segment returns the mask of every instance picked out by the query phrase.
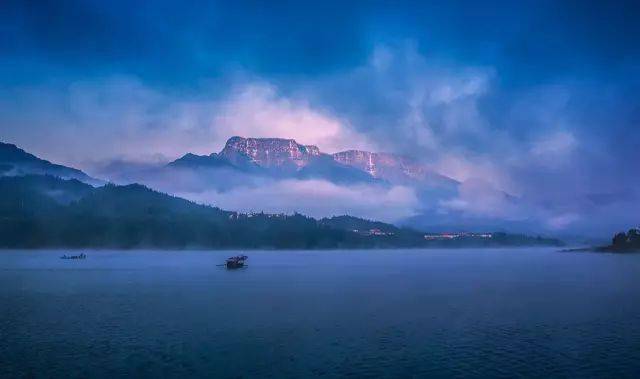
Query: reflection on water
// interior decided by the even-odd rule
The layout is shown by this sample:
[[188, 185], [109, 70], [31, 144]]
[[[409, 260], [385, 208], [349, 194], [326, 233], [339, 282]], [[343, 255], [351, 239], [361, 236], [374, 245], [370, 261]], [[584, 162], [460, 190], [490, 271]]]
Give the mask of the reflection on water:
[[278, 377], [329, 376], [507, 376], [631, 377], [640, 375], [640, 255], [618, 255], [558, 253], [548, 249], [502, 250], [445, 250], [269, 252], [250, 252], [247, 269], [229, 271], [216, 265], [239, 252], [153, 252], [89, 251], [87, 260], [60, 260], [61, 251], [0, 251], [0, 377], [29, 376], [94, 377], [120, 375], [157, 376]]

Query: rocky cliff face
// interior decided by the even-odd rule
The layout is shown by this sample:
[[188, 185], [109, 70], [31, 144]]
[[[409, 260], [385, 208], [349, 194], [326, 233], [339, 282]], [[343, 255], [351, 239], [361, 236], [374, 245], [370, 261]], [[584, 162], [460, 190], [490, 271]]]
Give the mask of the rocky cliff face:
[[419, 164], [407, 157], [399, 155], [387, 153], [375, 153], [366, 151], [354, 150], [345, 151], [333, 154], [334, 159], [338, 162], [349, 166], [356, 167], [367, 172], [372, 176], [382, 178], [392, 175], [397, 175], [401, 174], [410, 177], [418, 178], [428, 171], [425, 167]]
[[252, 138], [232, 137], [227, 142], [224, 148], [219, 155], [224, 157], [234, 164], [242, 164], [247, 162], [251, 162], [266, 168], [275, 168], [291, 166], [294, 168], [302, 168], [308, 164], [309, 160], [320, 155], [320, 152], [317, 146], [298, 144], [294, 139], [266, 138]]
[[347, 151], [341, 152], [333, 154], [334, 160], [342, 164], [349, 166], [354, 167], [366, 172], [375, 177], [376, 175], [376, 158], [374, 158], [377, 154], [365, 151], [355, 150], [349, 150]]
[[258, 172], [264, 169], [273, 174], [288, 176], [321, 177], [333, 181], [348, 182], [348, 178], [354, 181], [382, 180], [397, 184], [444, 187], [456, 186], [457, 182], [432, 170], [427, 166], [405, 156], [387, 153], [378, 153], [356, 150], [350, 150], [332, 154], [321, 153], [317, 146], [299, 144], [294, 139], [271, 138], [245, 138], [236, 136], [229, 139], [220, 153], [207, 156], [195, 156], [188, 154], [170, 165], [183, 167], [187, 166], [212, 168], [224, 164], [241, 169]]
[[366, 172], [375, 178], [387, 180], [396, 183], [403, 183], [420, 182], [426, 184], [455, 184], [455, 181], [437, 173], [428, 167], [408, 157], [400, 155], [387, 153], [374, 153], [366, 151], [354, 150], [345, 151], [333, 154], [334, 160], [342, 164], [356, 168]]

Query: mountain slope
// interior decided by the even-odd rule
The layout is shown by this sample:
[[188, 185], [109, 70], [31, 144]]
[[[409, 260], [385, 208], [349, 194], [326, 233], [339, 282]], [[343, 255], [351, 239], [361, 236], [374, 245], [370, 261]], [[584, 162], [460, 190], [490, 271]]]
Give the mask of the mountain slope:
[[387, 153], [375, 153], [366, 151], [354, 150], [347, 151], [339, 152], [332, 155], [334, 160], [344, 165], [356, 168], [371, 175], [372, 177], [385, 180], [397, 184], [444, 187], [445, 188], [454, 188], [459, 182], [440, 174], [428, 168], [424, 165], [406, 156]]
[[343, 165], [337, 162], [329, 155], [322, 154], [312, 159], [295, 174], [296, 178], [301, 179], [324, 179], [339, 184], [366, 183], [375, 183], [380, 181], [366, 173], [352, 167]]
[[234, 168], [235, 166], [225, 158], [213, 153], [209, 155], [197, 155], [190, 153], [188, 153], [176, 160], [171, 162], [166, 166], [177, 168], [207, 169], [218, 168]]
[[[370, 175], [356, 168], [344, 165], [335, 161], [331, 155], [322, 153], [316, 146], [298, 144], [295, 140], [275, 138], [253, 138], [231, 137], [220, 152], [202, 156], [189, 153], [167, 165], [168, 168], [198, 171], [224, 169], [232, 169], [245, 174], [283, 178], [312, 179], [322, 179], [341, 184], [348, 183], [373, 182], [377, 180]], [[203, 172], [204, 175], [215, 175], [215, 172]]]
[[56, 176], [65, 179], [76, 179], [89, 184], [100, 184], [101, 182], [76, 169], [52, 163], [28, 153], [14, 145], [0, 142], [0, 176], [46, 175]]
[[[388, 224], [346, 216], [342, 216], [318, 220], [298, 214], [291, 215], [273, 214], [244, 214], [198, 204], [152, 190], [139, 184], [120, 186], [111, 184], [96, 188], [75, 180], [65, 180], [50, 176], [25, 176], [21, 177], [0, 177], [0, 248], [86, 247], [99, 248], [266, 248], [301, 249], [330, 248], [383, 248], [439, 246], [446, 247], [457, 246], [459, 241], [429, 241], [424, 238], [424, 234], [416, 230], [399, 228]], [[498, 239], [482, 239], [483, 246], [495, 244], [504, 245], [529, 243], [552, 244], [556, 241], [513, 238], [505, 235]], [[479, 241], [467, 239], [461, 242], [471, 247]]]
[[[421, 240], [418, 232], [410, 241], [399, 237], [383, 238], [363, 235], [324, 224], [314, 219], [300, 215], [243, 214], [197, 204], [186, 200], [157, 192], [137, 184], [124, 186], [108, 185], [97, 188], [72, 180], [68, 181], [48, 176], [0, 177], [0, 248], [69, 247], [150, 248], [361, 248], [405, 246], [415, 246], [415, 241]], [[51, 188], [77, 196], [75, 200], [62, 202], [51, 192]]]
[[351, 150], [333, 154], [322, 153], [316, 146], [299, 144], [294, 139], [270, 138], [246, 138], [235, 136], [229, 139], [221, 151], [207, 156], [188, 154], [169, 164], [169, 167], [193, 169], [210, 168], [233, 168], [246, 172], [257, 174], [304, 179], [323, 179], [336, 183], [377, 182], [383, 181], [392, 184], [411, 185], [423, 187], [434, 187], [442, 189], [454, 189], [458, 182], [440, 174], [405, 156], [383, 153], [373, 153], [365, 151]]
[[310, 160], [320, 155], [318, 147], [311, 145], [304, 145], [298, 144], [294, 139], [268, 138], [244, 138], [236, 136], [229, 138], [219, 155], [226, 158], [231, 162], [237, 165], [242, 165], [251, 162], [263, 168], [271, 168], [295, 170], [307, 165]]

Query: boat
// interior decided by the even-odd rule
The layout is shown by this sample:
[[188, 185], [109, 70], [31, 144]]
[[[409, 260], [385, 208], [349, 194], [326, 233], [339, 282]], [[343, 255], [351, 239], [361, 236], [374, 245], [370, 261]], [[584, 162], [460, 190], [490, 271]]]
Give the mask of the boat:
[[66, 255], [66, 254], [60, 257], [62, 259], [86, 259], [87, 257], [87, 255], [83, 253], [82, 253], [78, 255]]
[[227, 269], [237, 269], [245, 267], [245, 261], [249, 258], [245, 255], [238, 255], [240, 256], [235, 256], [228, 258], [227, 259], [225, 265]]

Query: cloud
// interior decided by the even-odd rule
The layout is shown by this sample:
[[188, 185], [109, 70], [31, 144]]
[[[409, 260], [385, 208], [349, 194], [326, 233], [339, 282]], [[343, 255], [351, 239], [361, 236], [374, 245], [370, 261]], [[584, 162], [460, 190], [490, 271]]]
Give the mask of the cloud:
[[177, 194], [191, 200], [208, 204], [214, 204], [222, 208], [246, 212], [288, 213], [299, 212], [316, 218], [347, 214], [366, 218], [391, 222], [395, 222], [415, 215], [420, 205], [413, 189], [402, 186], [395, 186], [389, 187], [370, 185], [341, 186], [324, 180], [283, 180], [264, 183], [259, 186], [243, 186], [235, 188], [231, 191], [206, 190], [199, 192], [182, 192]]
[[515, 220], [527, 219], [530, 216], [516, 199], [504, 192], [497, 189], [487, 181], [479, 178], [472, 178], [461, 183], [458, 189], [458, 195], [451, 199], [444, 199], [439, 202], [440, 213], [447, 213], [450, 211], [459, 212], [463, 216], [483, 217], [492, 219]]
[[536, 161], [546, 165], [547, 166], [557, 166], [565, 163], [578, 146], [578, 142], [572, 133], [564, 131], [559, 131], [543, 137], [534, 142], [531, 148], [532, 161]]
[[332, 152], [350, 148], [371, 148], [371, 141], [351, 128], [348, 121], [311, 107], [305, 100], [281, 96], [276, 87], [267, 83], [253, 82], [234, 84], [224, 96], [217, 96], [211, 88], [206, 96], [180, 96], [149, 87], [132, 77], [112, 77], [107, 79], [66, 83], [52, 83], [39, 87], [7, 91], [0, 96], [0, 123], [4, 138], [55, 161], [91, 170], [95, 166], [101, 166], [107, 160], [126, 161], [168, 161], [189, 152], [207, 154], [219, 151], [230, 136], [292, 138], [303, 144], [316, 144], [324, 151]]
[[299, 95], [309, 99], [314, 106], [330, 109], [332, 113], [349, 120], [354, 129], [378, 144], [381, 150], [406, 153], [422, 158], [430, 159], [452, 146], [471, 146], [489, 138], [485, 132], [485, 122], [480, 113], [479, 100], [490, 91], [494, 73], [491, 68], [452, 65], [425, 58], [413, 42], [409, 41], [396, 45], [377, 45], [367, 63], [352, 70], [323, 76], [294, 87]]
[[210, 147], [211, 133], [205, 126], [211, 117], [205, 103], [176, 98], [147, 86], [132, 77], [112, 77], [107, 79], [66, 83], [54, 82], [35, 87], [4, 90], [1, 97], [0, 108], [3, 115], [0, 121], [4, 138], [48, 159], [65, 164], [86, 168], [103, 161], [117, 159], [155, 161], [181, 155], [190, 149], [205, 150]]
[[397, 222], [416, 214], [422, 206], [414, 188], [406, 186], [395, 186], [382, 183], [337, 184], [323, 179], [310, 179], [280, 178], [263, 175], [254, 175], [233, 169], [221, 168], [210, 169], [206, 168], [198, 169], [174, 168], [156, 164], [133, 164], [126, 162], [112, 162], [97, 171], [106, 175], [117, 184], [141, 183], [160, 191], [176, 195], [197, 202], [219, 207], [223, 209], [247, 212], [288, 213], [297, 212], [315, 217], [327, 217], [346, 214], [391, 222]]
[[[501, 74], [493, 68], [439, 60], [423, 53], [414, 42], [376, 45], [369, 58], [357, 66], [310, 76], [267, 78], [243, 73], [201, 83], [195, 90], [187, 91], [153, 86], [133, 76], [115, 76], [85, 80], [53, 81], [32, 85], [0, 88], [0, 130], [3, 140], [13, 142], [47, 159], [83, 168], [103, 167], [106, 161], [141, 161], [158, 165], [189, 152], [204, 154], [219, 151], [230, 135], [292, 138], [329, 152], [352, 148], [395, 152], [413, 156], [440, 172], [463, 183], [457, 195], [431, 199], [421, 193], [417, 206], [404, 186], [393, 191], [374, 188], [333, 186], [325, 182], [274, 182], [262, 183], [239, 177], [231, 189], [218, 187], [202, 193], [206, 179], [188, 177], [179, 179], [189, 184], [184, 193], [234, 209], [245, 209], [245, 202], [255, 210], [294, 211], [298, 203], [301, 211], [346, 213], [351, 212], [391, 220], [434, 205], [447, 213], [507, 219], [521, 219], [525, 212], [535, 225], [553, 230], [595, 230], [594, 225], [615, 225], [640, 211], [638, 201], [615, 201], [616, 194], [637, 194], [639, 180], [632, 170], [638, 157], [637, 108], [637, 81], [605, 87], [561, 77], [535, 87], [505, 88]], [[503, 191], [517, 198], [516, 205], [502, 196]], [[614, 200], [594, 202], [594, 193]], [[268, 201], [268, 205], [252, 200], [251, 196]], [[327, 201], [316, 201], [304, 191]]]
[[224, 140], [230, 136], [292, 138], [303, 144], [313, 144], [319, 146], [324, 152], [334, 152], [353, 148], [366, 149], [371, 149], [371, 144], [364, 136], [353, 131], [349, 125], [347, 119], [341, 119], [311, 107], [308, 102], [303, 99], [296, 99], [279, 96], [276, 86], [265, 83], [251, 83], [235, 89], [230, 97], [215, 106], [215, 114], [212, 127], [218, 140]]
[[565, 229], [572, 224], [576, 222], [582, 218], [578, 214], [569, 213], [557, 215], [552, 217], [547, 220], [547, 225], [552, 229], [558, 230]]
[[460, 182], [464, 182], [470, 180], [481, 180], [484, 182], [489, 183], [494, 187], [514, 195], [518, 195], [518, 188], [512, 181], [505, 169], [504, 163], [501, 165], [496, 162], [493, 155], [487, 154], [480, 154], [448, 152], [444, 152], [438, 156], [436, 160], [432, 163], [433, 168], [438, 172], [443, 173], [452, 178]]

